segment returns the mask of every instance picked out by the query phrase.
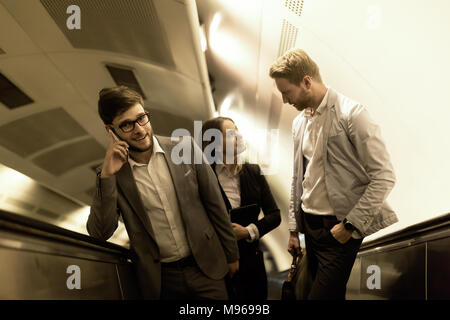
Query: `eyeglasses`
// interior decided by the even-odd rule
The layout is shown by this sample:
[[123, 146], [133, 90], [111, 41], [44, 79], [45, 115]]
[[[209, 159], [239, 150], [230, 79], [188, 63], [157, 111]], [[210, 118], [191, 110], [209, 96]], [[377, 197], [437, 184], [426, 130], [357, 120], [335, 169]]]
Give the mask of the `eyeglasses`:
[[133, 131], [135, 127], [135, 123], [137, 123], [141, 126], [143, 126], [147, 124], [150, 120], [149, 113], [147, 112], [142, 115], [138, 117], [135, 121], [126, 121], [120, 124], [119, 127], [123, 132], [127, 133]]

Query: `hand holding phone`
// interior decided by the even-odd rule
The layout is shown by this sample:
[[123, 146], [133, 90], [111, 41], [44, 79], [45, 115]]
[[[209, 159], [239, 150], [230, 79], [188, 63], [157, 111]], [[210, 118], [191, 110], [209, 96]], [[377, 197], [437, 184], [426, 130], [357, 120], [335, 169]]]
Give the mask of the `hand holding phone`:
[[108, 130], [110, 143], [109, 144], [105, 157], [102, 170], [101, 177], [106, 178], [111, 176], [115, 174], [128, 160], [128, 144], [124, 141], [119, 138], [112, 130]]
[[129, 151], [128, 148], [128, 144], [117, 135], [116, 134], [114, 131], [110, 129], [109, 131], [112, 135], [115, 141], [118, 142], [123, 142], [119, 145], [123, 145], [126, 149], [126, 161], [128, 161], [128, 155]]
[[111, 133], [115, 141], [119, 142], [120, 141], [124, 141], [116, 135], [115, 132], [110, 129], [108, 130], [110, 134]]

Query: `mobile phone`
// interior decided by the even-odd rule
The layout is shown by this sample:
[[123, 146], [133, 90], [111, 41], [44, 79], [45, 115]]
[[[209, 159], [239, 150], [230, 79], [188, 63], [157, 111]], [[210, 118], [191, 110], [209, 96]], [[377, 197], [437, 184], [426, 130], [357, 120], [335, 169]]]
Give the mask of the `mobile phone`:
[[[110, 129], [109, 128], [109, 132], [111, 132], [114, 139], [119, 142], [119, 141], [123, 141], [124, 140], [117, 136], [114, 131]], [[127, 154], [127, 162], [128, 160], [128, 148], [126, 148]]]
[[117, 141], [124, 141], [116, 135], [115, 132], [110, 129], [109, 128], [109, 132], [112, 133], [113, 138]]

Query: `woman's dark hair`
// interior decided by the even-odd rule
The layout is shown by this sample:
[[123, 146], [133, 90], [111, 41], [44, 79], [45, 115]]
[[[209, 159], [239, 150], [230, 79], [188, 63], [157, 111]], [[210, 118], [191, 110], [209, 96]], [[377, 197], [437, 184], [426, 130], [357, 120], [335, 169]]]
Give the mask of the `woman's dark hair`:
[[117, 86], [119, 87], [108, 88], [104, 88], [99, 92], [98, 111], [100, 117], [105, 124], [112, 124], [113, 119], [117, 116], [121, 115], [136, 104], [139, 103], [144, 107], [144, 102], [142, 96], [137, 92], [125, 86]]
[[[233, 120], [231, 118], [225, 117], [215, 117], [204, 122], [202, 126], [202, 137], [204, 137], [205, 132], [209, 129], [217, 129], [222, 132], [222, 123], [226, 120], [228, 120], [235, 124]], [[210, 142], [208, 141], [203, 141], [203, 138], [202, 140], [202, 150], [204, 151], [207, 145], [214, 141], [214, 140]]]

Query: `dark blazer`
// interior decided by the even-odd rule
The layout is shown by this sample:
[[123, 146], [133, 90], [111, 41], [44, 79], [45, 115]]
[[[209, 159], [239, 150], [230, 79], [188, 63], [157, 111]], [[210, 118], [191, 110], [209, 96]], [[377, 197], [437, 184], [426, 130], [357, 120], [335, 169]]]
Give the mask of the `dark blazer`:
[[[239, 175], [241, 203], [240, 206], [244, 206], [252, 204], [257, 204], [263, 211], [264, 217], [253, 222], [258, 229], [260, 238], [278, 226], [281, 222], [280, 211], [273, 197], [265, 177], [261, 173], [260, 165], [244, 163]], [[244, 239], [238, 241], [240, 259], [238, 276], [233, 281], [238, 299], [267, 298], [267, 280], [262, 252], [259, 249], [259, 240], [248, 242]], [[231, 210], [231, 205], [222, 188], [220, 189], [228, 210]]]
[[[225, 205], [222, 199], [216, 176], [208, 164], [184, 164], [176, 165], [171, 160], [172, 149], [176, 146], [178, 142], [172, 142], [170, 137], [155, 136], [164, 152], [179, 204], [180, 212], [185, 226], [188, 242], [196, 262], [203, 273], [211, 279], [223, 279], [228, 272], [228, 264], [239, 259], [237, 244]], [[159, 299], [161, 287], [161, 269], [159, 249], [154, 234], [158, 230], [153, 230], [150, 220], [144, 209], [129, 163], [126, 163], [114, 176], [104, 179], [97, 178], [97, 191], [94, 197], [87, 225], [87, 230], [91, 236], [104, 240], [110, 238], [118, 226], [119, 214], [123, 219], [130, 241], [130, 246], [133, 256], [133, 261], [142, 293], [145, 299]], [[202, 153], [191, 139], [191, 147]]]
[[264, 214], [264, 218], [254, 222], [258, 229], [261, 238], [264, 235], [277, 227], [281, 222], [280, 211], [272, 195], [271, 191], [265, 178], [261, 173], [262, 172], [258, 164], [244, 164], [240, 173], [240, 184], [241, 206], [253, 204], [258, 204], [262, 209]]

